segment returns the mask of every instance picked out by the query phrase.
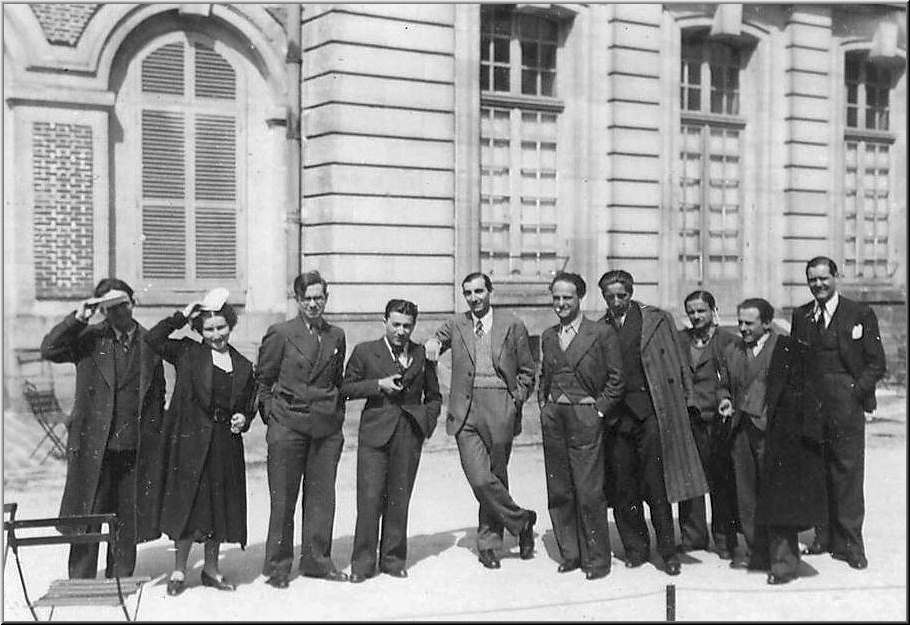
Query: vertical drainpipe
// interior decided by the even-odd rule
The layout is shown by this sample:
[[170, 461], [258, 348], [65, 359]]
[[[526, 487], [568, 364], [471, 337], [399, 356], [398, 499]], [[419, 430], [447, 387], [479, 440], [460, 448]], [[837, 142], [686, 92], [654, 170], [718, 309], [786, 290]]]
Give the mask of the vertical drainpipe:
[[289, 284], [301, 271], [302, 259], [302, 180], [301, 81], [302, 58], [301, 47], [301, 4], [295, 3], [287, 5], [287, 42], [286, 67], [288, 82], [287, 109], [287, 124], [286, 129], [288, 170], [286, 231], [287, 235], [287, 271]]

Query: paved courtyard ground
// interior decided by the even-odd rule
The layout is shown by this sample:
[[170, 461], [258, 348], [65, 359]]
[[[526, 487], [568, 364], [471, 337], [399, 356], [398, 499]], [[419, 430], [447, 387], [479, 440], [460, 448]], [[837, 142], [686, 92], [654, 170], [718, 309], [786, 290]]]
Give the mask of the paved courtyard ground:
[[[295, 576], [287, 590], [269, 588], [260, 574], [268, 514], [265, 468], [261, 462], [263, 427], [255, 425], [248, 441], [248, 509], [250, 543], [243, 552], [235, 545], [224, 545], [221, 570], [240, 587], [232, 594], [200, 586], [201, 547], [197, 545], [191, 555], [188, 591], [176, 598], [166, 596], [164, 583], [173, 561], [172, 545], [165, 538], [140, 546], [137, 574], [160, 578], [143, 590], [138, 617], [140, 621], [197, 621], [454, 620], [458, 621], [529, 620], [577, 621], [616, 620], [665, 621], [667, 584], [675, 584], [677, 621], [811, 620], [907, 621], [907, 495], [906, 408], [904, 395], [885, 394], [881, 408], [867, 428], [865, 531], [870, 567], [858, 572], [826, 555], [806, 558], [801, 565], [801, 579], [781, 587], [767, 587], [764, 574], [733, 571], [713, 553], [697, 552], [683, 557], [682, 575], [671, 579], [652, 564], [628, 571], [616, 557], [611, 575], [589, 583], [580, 572], [557, 575], [558, 556], [547, 510], [542, 450], [536, 442], [533, 424], [520, 439], [510, 466], [511, 487], [518, 502], [539, 512], [536, 558], [526, 562], [518, 558], [515, 538], [505, 540], [510, 552], [497, 572], [480, 567], [474, 549], [476, 505], [460, 469], [457, 452], [440, 428], [429, 443], [421, 462], [410, 513], [409, 578], [404, 580], [381, 576], [359, 585], [333, 583]], [[63, 463], [51, 460], [28, 468], [7, 463], [18, 455], [5, 444], [3, 500], [19, 502], [21, 517], [55, 516], [63, 484]], [[333, 556], [338, 568], [349, 569], [355, 514], [355, 440], [350, 435], [339, 466]], [[66, 576], [66, 548], [41, 547], [21, 551], [31, 592], [41, 594], [51, 580]], [[3, 621], [29, 620], [10, 553], [4, 574]], [[122, 620], [122, 613], [112, 608], [58, 608], [54, 620]], [[622, 549], [613, 527], [613, 551]]]

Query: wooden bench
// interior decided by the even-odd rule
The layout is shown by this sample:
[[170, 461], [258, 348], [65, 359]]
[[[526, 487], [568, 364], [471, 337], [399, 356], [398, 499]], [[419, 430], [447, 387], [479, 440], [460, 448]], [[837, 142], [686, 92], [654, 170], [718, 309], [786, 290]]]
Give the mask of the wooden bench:
[[[116, 577], [109, 579], [69, 579], [53, 581], [45, 594], [35, 601], [30, 599], [19, 553], [20, 547], [27, 546], [62, 544], [79, 544], [107, 542], [107, 550], [114, 553], [118, 524], [116, 514], [99, 514], [67, 517], [38, 519], [11, 519], [3, 523], [7, 538], [7, 544], [14, 554], [24, 598], [35, 621], [39, 621], [36, 607], [50, 607], [50, 612], [47, 620], [51, 620], [55, 606], [120, 606], [128, 622], [134, 619], [138, 613], [142, 587], [152, 579], [148, 577]], [[56, 531], [40, 533], [23, 533], [23, 530], [50, 529], [68, 527], [83, 533], [63, 534]], [[132, 619], [126, 606], [126, 597], [137, 594], [136, 606]], [[101, 528], [96, 531], [84, 531], [96, 527]]]

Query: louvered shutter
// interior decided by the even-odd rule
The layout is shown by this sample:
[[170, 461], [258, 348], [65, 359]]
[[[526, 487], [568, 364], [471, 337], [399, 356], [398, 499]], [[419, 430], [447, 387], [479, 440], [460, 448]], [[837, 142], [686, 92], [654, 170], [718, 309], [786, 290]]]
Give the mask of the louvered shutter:
[[237, 168], [238, 118], [234, 104], [237, 87], [236, 73], [232, 66], [209, 46], [193, 43], [191, 58], [186, 58], [184, 42], [166, 44], [151, 53], [142, 62], [141, 84], [143, 93], [150, 93], [170, 106], [143, 106], [141, 115], [142, 135], [142, 278], [182, 282], [201, 280], [232, 280], [238, 277], [238, 235], [237, 231], [238, 199]]
[[[185, 118], [184, 113], [143, 108], [141, 117], [142, 153], [142, 278], [172, 279], [183, 280], [186, 276], [186, 179]], [[180, 42], [165, 45], [149, 54], [142, 62], [141, 75], [142, 92], [149, 93], [179, 95], [184, 94], [184, 45]]]

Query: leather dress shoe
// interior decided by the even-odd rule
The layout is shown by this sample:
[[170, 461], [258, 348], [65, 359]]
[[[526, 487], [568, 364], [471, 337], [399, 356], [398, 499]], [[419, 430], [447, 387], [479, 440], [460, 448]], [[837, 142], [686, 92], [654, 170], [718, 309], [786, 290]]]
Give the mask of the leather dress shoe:
[[478, 558], [480, 562], [485, 568], [492, 569], [497, 569], [501, 568], [501, 562], [492, 549], [483, 549], [479, 551]]
[[304, 576], [309, 577], [326, 580], [326, 581], [343, 582], [348, 582], [348, 575], [341, 571], [335, 570], [331, 570], [322, 575], [305, 573]]
[[402, 568], [403, 569], [398, 569], [384, 570], [383, 573], [392, 577], [399, 578], [407, 578], [408, 574], [407, 570]]
[[525, 560], [533, 558], [534, 550], [534, 528], [537, 518], [536, 512], [529, 510], [529, 519], [524, 529], [519, 534], [519, 550], [520, 558]]
[[674, 576], [679, 575], [681, 571], [681, 563], [675, 556], [665, 559], [665, 571], [667, 575]]
[[824, 553], [828, 551], [818, 540], [814, 540], [812, 543], [801, 551], [801, 555], [819, 555]]
[[166, 588], [166, 592], [168, 596], [177, 596], [181, 594], [186, 588], [186, 583], [184, 579], [172, 579], [174, 578], [168, 580]]
[[788, 583], [796, 579], [792, 576], [788, 576], [778, 575], [773, 573], [769, 573], [767, 579], [767, 583], [770, 585], [779, 585]]
[[557, 570], [558, 573], [565, 573], [570, 572], [576, 570], [580, 567], [580, 562], [576, 560], [561, 563], [558, 567]]
[[201, 579], [203, 586], [216, 588], [223, 591], [232, 591], [236, 590], [236, 585], [226, 581], [223, 575], [221, 575], [217, 578], [210, 575], [203, 571], [201, 573]]
[[589, 581], [600, 579], [607, 576], [610, 572], [610, 569], [601, 569], [599, 570], [592, 570], [586, 571], [585, 578]]
[[372, 577], [372, 575], [367, 575], [355, 573], [352, 572], [348, 578], [350, 583], [361, 583]]
[[279, 574], [278, 575], [274, 575], [268, 578], [265, 582], [269, 585], [279, 589], [284, 589], [288, 588], [289, 584], [288, 576]]
[[647, 560], [642, 558], [636, 557], [632, 557], [625, 560], [624, 565], [627, 568], [636, 568], [640, 567], [644, 565]]
[[847, 562], [850, 567], [858, 570], [862, 570], [868, 568], [868, 562], [866, 557], [862, 554], [854, 554], [832, 553], [832, 558], [838, 560]]

